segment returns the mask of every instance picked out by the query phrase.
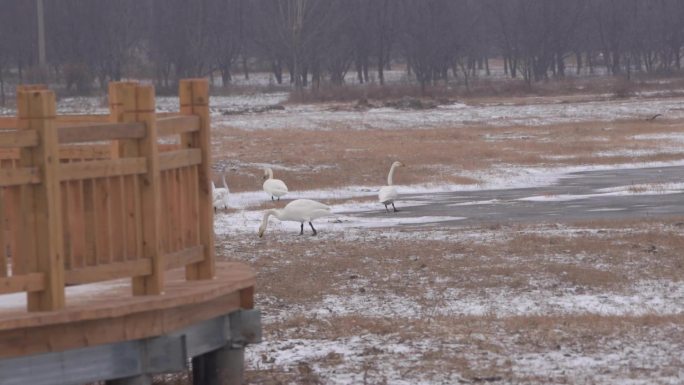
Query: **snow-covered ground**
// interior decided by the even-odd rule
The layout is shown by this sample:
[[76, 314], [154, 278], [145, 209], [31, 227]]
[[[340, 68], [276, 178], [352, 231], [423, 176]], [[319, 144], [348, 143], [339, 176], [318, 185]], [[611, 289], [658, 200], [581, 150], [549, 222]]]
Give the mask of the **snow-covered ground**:
[[472, 105], [457, 103], [426, 110], [401, 110], [393, 108], [376, 108], [361, 112], [347, 110], [333, 109], [328, 105], [287, 105], [283, 111], [272, 111], [261, 114], [251, 114], [227, 117], [216, 121], [219, 126], [227, 126], [246, 130], [291, 129], [320, 130], [342, 129], [351, 130], [378, 129], [409, 129], [481, 125], [486, 126], [539, 126], [549, 124], [596, 121], [610, 121], [624, 119], [645, 119], [661, 113], [667, 119], [676, 119], [684, 117], [684, 110], [682, 106], [684, 98], [678, 98], [607, 100], [580, 102], [552, 103], [546, 100], [536, 102], [532, 101], [522, 105], [498, 103], [494, 104]]
[[[519, 383], [678, 384], [684, 375], [681, 352], [684, 348], [684, 279], [676, 262], [663, 268], [665, 273], [644, 272], [665, 263], [681, 246], [676, 240], [684, 237], [684, 226], [665, 224], [654, 230], [631, 224], [621, 228], [568, 228], [558, 225], [513, 228], [444, 226], [466, 219], [449, 213], [373, 216], [365, 214], [385, 211], [376, 199], [380, 184], [291, 191], [285, 199], [309, 198], [331, 204], [333, 215], [314, 221], [319, 237], [296, 237], [300, 224], [272, 219], [263, 240], [255, 234], [270, 199], [262, 190], [231, 193], [229, 209], [214, 216], [218, 255], [251, 263], [260, 275], [256, 306], [262, 310], [266, 335], [263, 343], [249, 347], [246, 356], [249, 372], [278, 371], [292, 375], [290, 383], [356, 384], [361, 383], [411, 384], [466, 383]], [[538, 126], [546, 124], [637, 119], [663, 114], [662, 119], [684, 119], [683, 97], [642, 98], [577, 102], [527, 98], [524, 103], [451, 104], [428, 110], [405, 110], [385, 107], [353, 112], [349, 106], [285, 104], [287, 93], [277, 93], [212, 97], [210, 105], [215, 129], [234, 128], [246, 131], [286, 129], [317, 130], [415, 129], [474, 125], [491, 126]], [[458, 173], [476, 180], [477, 184], [421, 184], [397, 187], [401, 194], [413, 196], [400, 204], [414, 207], [437, 203], [441, 192], [517, 189], [552, 186], [576, 172], [684, 165], [684, 160], [665, 162], [637, 162], [632, 163], [561, 166], [496, 164], [487, 168]], [[581, 194], [526, 195], [521, 201], [557, 201], [683, 193], [684, 182], [617, 185]], [[593, 153], [598, 158], [679, 154], [684, 134], [673, 132], [632, 135], [633, 141], [657, 141], [657, 149], [610, 149]], [[108, 113], [102, 98], [65, 98], [59, 101], [60, 113]], [[294, 162], [273, 165], [266, 159], [233, 164], [252, 169], [266, 167], [291, 172], [333, 167], [325, 164], [313, 166]], [[483, 141], [535, 140], [532, 133], [482, 133]], [[616, 318], [628, 325], [591, 335], [595, 324]], [[177, 111], [178, 98], [157, 97], [158, 111]], [[23, 295], [1, 296], [0, 308], [25, 304]], [[430, 269], [441, 261], [423, 261], [433, 254], [452, 262], [448, 269]], [[485, 199], [453, 204], [463, 206], [498, 205], [498, 199]], [[237, 83], [245, 86], [269, 84], [269, 78], [257, 76]], [[299, 299], [297, 293], [319, 283], [324, 291]], [[85, 285], [67, 289], [96, 294], [103, 286]], [[566, 325], [586, 316], [587, 331]], [[528, 243], [535, 245], [527, 255], [510, 251]], [[545, 323], [552, 323], [530, 342], [525, 340]], [[405, 256], [401, 253], [413, 244], [425, 249]], [[574, 241], [560, 250], [546, 251], [564, 240]], [[554, 160], [572, 159], [580, 155], [547, 155]], [[598, 277], [575, 283], [587, 270]], [[343, 274], [335, 271], [334, 264], [350, 264]], [[576, 252], [571, 247], [585, 241], [591, 246]], [[526, 327], [505, 326], [522, 318]], [[362, 256], [346, 251], [360, 245]], [[373, 246], [382, 250], [380, 254], [365, 254]], [[401, 82], [401, 70], [388, 75]], [[622, 209], [607, 207], [592, 209], [598, 212]], [[670, 317], [663, 324], [649, 322]], [[659, 244], [657, 236], [671, 237]], [[338, 328], [343, 330], [336, 336], [330, 332]], [[282, 110], [266, 108], [282, 104]], [[516, 268], [533, 270], [522, 274]], [[369, 275], [356, 272], [368, 268]]]
[[[561, 327], [554, 329], [553, 333], [568, 335], [558, 347], [522, 347], [517, 340], [521, 335], [507, 331], [485, 331], [475, 327], [439, 339], [423, 333], [419, 338], [404, 337], [415, 322], [429, 324], [431, 319], [450, 319], [457, 323], [470, 319], [499, 320], [542, 317], [584, 317], [596, 319], [654, 317], [677, 317], [684, 314], [684, 285], [674, 277], [639, 277], [636, 271], [630, 272], [628, 283], [611, 286], [567, 284], [565, 271], [527, 276], [522, 284], [510, 286], [514, 277], [501, 275], [498, 284], [476, 288], [465, 285], [470, 271], [464, 267], [445, 276], [423, 270], [420, 256], [396, 263], [417, 266], [408, 273], [377, 272], [383, 279], [351, 275], [349, 279], [333, 276], [324, 277], [335, 283], [335, 292], [321, 293], [320, 298], [299, 302], [282, 301], [277, 295], [263, 293], [258, 299], [266, 325], [299, 325], [291, 328], [272, 330], [263, 343], [248, 348], [246, 358], [250, 369], [256, 371], [282, 370], [301, 380], [303, 369], [323, 383], [338, 384], [374, 383], [421, 384], [472, 382], [519, 383], [555, 383], [640, 384], [653, 383], [676, 384], [684, 373], [681, 358], [672, 358], [672, 352], [683, 349], [684, 344], [667, 339], [668, 333], [682, 335], [682, 324], [645, 328], [637, 336], [624, 332], [601, 335], [607, 342], [599, 345], [583, 346], [582, 339]], [[333, 216], [315, 221], [320, 240], [336, 240], [342, 245], [360, 242], [381, 243], [388, 248], [387, 258], [395, 258], [391, 252], [394, 242], [448, 242], [454, 250], [451, 256], [456, 262], [469, 255], [457, 251], [464, 245], [505, 246], [511, 239], [511, 230], [458, 229], [441, 227], [439, 223], [458, 221], [463, 218], [445, 215], [425, 216], [357, 216], [370, 211], [382, 211], [383, 207], [374, 200], [380, 186], [349, 186], [341, 188], [291, 192], [287, 199], [306, 198], [332, 202]], [[552, 186], [575, 172], [641, 168], [684, 164], [677, 161], [564, 167], [529, 167], [501, 165], [486, 172], [473, 173], [481, 183], [474, 185], [429, 185], [399, 186], [401, 193], [421, 197], [419, 201], [402, 201], [403, 206], [427, 205], [442, 192], [541, 187]], [[239, 239], [238, 243], [263, 247], [253, 239], [264, 212], [256, 208], [269, 198], [262, 190], [231, 194], [232, 211], [217, 214], [215, 231], [218, 239]], [[522, 200], [554, 200], [620, 196], [682, 193], [684, 182], [624, 185], [597, 189], [592, 194], [531, 196]], [[265, 236], [284, 249], [293, 244], [310, 243], [314, 249], [305, 258], [331, 258], [340, 252], [316, 248], [314, 241], [293, 236], [299, 231], [299, 224], [272, 220]], [[314, 324], [333, 325], [347, 318], [375, 320], [393, 325], [387, 333], [368, 332], [325, 339]], [[600, 239], [607, 232], [600, 228], [541, 227], [519, 230], [524, 234], [553, 238]], [[541, 264], [556, 263], [571, 267], [586, 263], [601, 274], [612, 274], [610, 266], [600, 261], [600, 255], [545, 255]], [[389, 289], [383, 285], [397, 280], [421, 287], [410, 295]], [[540, 263], [511, 255], [503, 268]], [[626, 228], [607, 231], [615, 236], [636, 236], [645, 230]], [[296, 263], [300, 256], [281, 254], [279, 266]], [[468, 370], [448, 364], [450, 357], [467, 362]], [[462, 203], [466, 205], [497, 205], [496, 199]], [[434, 368], [425, 357], [441, 357]], [[642, 373], [634, 373], [633, 366], [649, 368]], [[495, 269], [483, 256], [482, 265]], [[257, 262], [259, 257], [249, 256], [248, 261]]]

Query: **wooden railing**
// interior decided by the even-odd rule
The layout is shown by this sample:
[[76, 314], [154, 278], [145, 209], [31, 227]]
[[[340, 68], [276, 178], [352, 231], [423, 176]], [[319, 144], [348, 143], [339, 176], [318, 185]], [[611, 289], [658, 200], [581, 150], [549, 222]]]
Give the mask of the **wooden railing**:
[[[154, 87], [128, 82], [111, 83], [109, 89], [110, 117], [75, 118], [56, 117], [54, 93], [41, 86], [26, 87], [18, 89], [16, 129], [0, 129], [0, 294], [28, 292], [28, 311], [56, 310], [65, 306], [65, 286], [104, 281], [121, 278], [132, 278], [133, 295], [162, 295], [164, 288], [164, 271], [185, 266], [187, 279], [211, 279], [214, 275], [213, 215], [210, 181], [210, 135], [208, 101], [208, 85], [205, 80], [189, 79], [180, 82], [180, 114], [156, 119]], [[158, 144], [158, 137], [165, 137], [171, 144]]]

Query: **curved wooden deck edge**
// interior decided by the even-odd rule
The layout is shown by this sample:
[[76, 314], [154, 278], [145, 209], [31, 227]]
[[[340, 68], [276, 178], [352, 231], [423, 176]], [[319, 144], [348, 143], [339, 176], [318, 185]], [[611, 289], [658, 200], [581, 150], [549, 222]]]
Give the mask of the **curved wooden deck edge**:
[[248, 266], [238, 263], [217, 263], [217, 276], [214, 280], [185, 281], [183, 269], [174, 270], [167, 273], [166, 294], [159, 296], [131, 296], [130, 283], [114, 285], [111, 291], [94, 295], [82, 295], [75, 298], [67, 298], [67, 307], [61, 311], [32, 313], [0, 310], [0, 358], [14, 357], [26, 355], [60, 351], [109, 343], [133, 340], [169, 333], [195, 323], [252, 306], [255, 281], [255, 275]]

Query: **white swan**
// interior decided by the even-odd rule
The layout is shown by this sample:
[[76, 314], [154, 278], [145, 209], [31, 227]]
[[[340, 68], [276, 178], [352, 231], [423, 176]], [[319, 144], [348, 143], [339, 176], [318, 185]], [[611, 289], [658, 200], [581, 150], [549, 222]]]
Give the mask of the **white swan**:
[[307, 199], [297, 199], [289, 203], [282, 209], [271, 209], [266, 211], [259, 229], [258, 236], [262, 237], [267, 227], [269, 217], [272, 215], [282, 221], [293, 221], [301, 223], [300, 236], [304, 234], [304, 223], [308, 222], [312, 230], [312, 235], [317, 235], [317, 232], [312, 223], [315, 219], [332, 214], [330, 207], [319, 202]]
[[405, 166], [402, 162], [396, 161], [392, 165], [389, 172], [387, 180], [388, 185], [381, 188], [378, 195], [380, 203], [384, 204], [387, 212], [389, 212], [388, 205], [391, 204], [395, 212], [399, 211], [395, 208], [394, 202], [398, 197], [398, 193], [396, 189], [393, 185], [393, 176], [396, 168]]
[[229, 194], [230, 192], [225, 178], [225, 174], [222, 174], [222, 179], [223, 187], [219, 188], [216, 187], [212, 179], [212, 183], [213, 203], [215, 213], [219, 208], [227, 209], [229, 205], [228, 206], [229, 198]]
[[272, 200], [273, 200], [277, 197], [279, 201], [281, 197], [288, 193], [288, 188], [282, 180], [277, 179], [273, 179], [273, 172], [271, 168], [264, 168], [264, 175], [263, 179], [265, 179], [263, 185], [263, 189], [266, 193], [270, 195]]

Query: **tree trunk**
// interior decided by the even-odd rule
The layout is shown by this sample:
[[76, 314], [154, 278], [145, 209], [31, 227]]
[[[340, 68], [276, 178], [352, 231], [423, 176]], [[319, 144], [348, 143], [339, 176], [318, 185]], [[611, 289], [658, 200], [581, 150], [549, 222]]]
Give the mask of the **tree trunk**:
[[1, 68], [0, 69], [0, 105], [5, 107], [6, 103], [5, 84], [4, 79], [3, 72]]
[[222, 81], [222, 87], [226, 87], [230, 84], [232, 80], [232, 76], [231, 72], [230, 67], [229, 65], [223, 65], [225, 66], [221, 66], [220, 70]]
[[564, 77], [565, 75], [565, 65], [564, 58], [562, 53], [557, 53], [557, 71], [559, 76]]
[[271, 62], [272, 70], [276, 79], [277, 84], [282, 84], [282, 65], [280, 61], [281, 60], [276, 59]]
[[358, 80], [360, 84], [363, 84], [364, 83], [364, 79], [362, 71], [362, 67], [360, 59], [358, 56], [355, 62], [355, 67], [357, 74], [357, 80]]
[[249, 69], [247, 59], [243, 54], [242, 59], [242, 63], [244, 74], [245, 79], [249, 80]]

